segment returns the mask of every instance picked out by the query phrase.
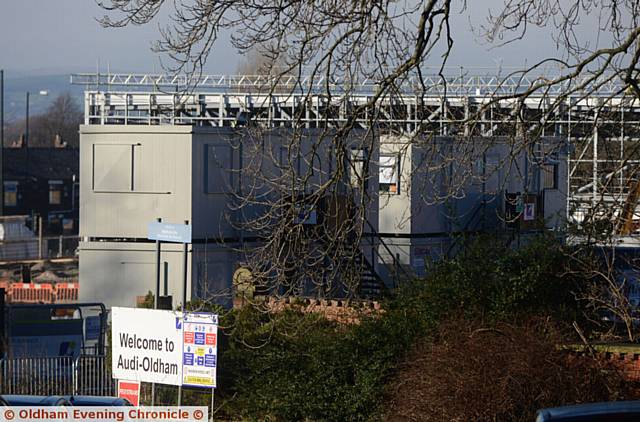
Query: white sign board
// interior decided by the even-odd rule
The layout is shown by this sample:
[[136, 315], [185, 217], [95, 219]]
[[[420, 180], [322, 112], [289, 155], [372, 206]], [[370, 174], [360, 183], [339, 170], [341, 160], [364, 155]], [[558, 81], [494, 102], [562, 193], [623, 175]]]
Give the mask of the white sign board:
[[150, 222], [148, 225], [148, 239], [170, 242], [185, 243], [191, 243], [192, 237], [192, 226], [184, 224], [175, 224], [156, 222]]
[[112, 366], [113, 378], [119, 379], [175, 385], [180, 385], [182, 380], [182, 313], [173, 311], [112, 307]]
[[184, 317], [183, 370], [183, 385], [213, 388], [216, 388], [217, 348], [217, 334], [218, 322], [217, 315], [202, 313], [186, 313]]

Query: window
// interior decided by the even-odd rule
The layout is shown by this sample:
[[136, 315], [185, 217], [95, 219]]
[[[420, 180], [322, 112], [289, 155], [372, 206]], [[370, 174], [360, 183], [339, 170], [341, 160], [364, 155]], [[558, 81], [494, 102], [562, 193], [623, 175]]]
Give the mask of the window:
[[400, 171], [400, 157], [395, 154], [381, 154], [379, 164], [379, 188], [381, 192], [392, 194], [400, 194], [400, 179], [399, 175]]
[[63, 189], [63, 185], [62, 181], [58, 180], [49, 180], [49, 205], [60, 205], [62, 202]]
[[4, 181], [4, 206], [13, 207], [17, 206], [18, 200], [18, 182], [14, 181]]
[[546, 164], [542, 166], [543, 174], [543, 189], [558, 189], [558, 164]]

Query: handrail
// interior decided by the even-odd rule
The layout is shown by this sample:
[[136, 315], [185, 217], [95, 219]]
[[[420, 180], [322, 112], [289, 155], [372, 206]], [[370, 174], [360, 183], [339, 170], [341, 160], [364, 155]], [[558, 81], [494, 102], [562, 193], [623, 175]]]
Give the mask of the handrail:
[[[412, 277], [402, 266], [398, 261], [393, 253], [384, 241], [375, 228], [366, 218], [365, 221], [370, 229], [372, 234], [379, 240], [381, 244], [392, 258], [393, 260], [393, 265], [394, 269], [399, 268], [409, 280]], [[385, 260], [383, 255], [376, 253], [383, 261], [387, 265], [388, 265]], [[396, 272], [397, 275], [397, 269]]]
[[[460, 232], [463, 236], [468, 229], [472, 222], [474, 222], [477, 215], [481, 208], [484, 208], [487, 204], [483, 195], [483, 199], [476, 206], [471, 216], [465, 225]], [[453, 239], [453, 241], [450, 245], [445, 255], [448, 258], [453, 248], [458, 244], [459, 237]]]

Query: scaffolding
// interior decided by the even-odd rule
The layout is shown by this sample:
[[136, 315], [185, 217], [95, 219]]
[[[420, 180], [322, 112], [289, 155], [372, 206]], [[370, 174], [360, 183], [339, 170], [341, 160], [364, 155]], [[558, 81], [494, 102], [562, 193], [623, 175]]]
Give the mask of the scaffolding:
[[[85, 86], [84, 122], [88, 125], [183, 125], [235, 127], [250, 123], [270, 127], [298, 127], [311, 128], [340, 126], [358, 109], [355, 126], [367, 129], [373, 122], [379, 129], [411, 134], [419, 131], [441, 136], [512, 136], [524, 127], [541, 135], [566, 137], [570, 146], [568, 173], [568, 217], [578, 222], [597, 209], [609, 211], [609, 217], [617, 218], [640, 175], [640, 100], [625, 93], [624, 86], [608, 75], [590, 83], [589, 93], [576, 91], [565, 95], [572, 86], [578, 86], [588, 79], [568, 81], [545, 90], [537, 90], [522, 101], [514, 99], [495, 100], [496, 98], [520, 93], [544, 81], [542, 77], [524, 77], [468, 76], [461, 73], [458, 77], [425, 76], [421, 84], [407, 78], [397, 90], [368, 106], [378, 89], [374, 81], [351, 81], [304, 77], [235, 76], [203, 75], [195, 80], [182, 76], [139, 74], [76, 74], [71, 76], [71, 83]], [[640, 214], [636, 208], [633, 213], [635, 221]]]

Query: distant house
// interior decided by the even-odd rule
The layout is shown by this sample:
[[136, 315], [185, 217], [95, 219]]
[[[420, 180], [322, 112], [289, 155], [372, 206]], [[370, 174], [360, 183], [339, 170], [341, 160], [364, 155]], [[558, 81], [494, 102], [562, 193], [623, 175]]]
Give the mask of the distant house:
[[79, 150], [75, 148], [61, 148], [4, 148], [4, 169], [3, 173], [4, 185], [4, 215], [26, 215], [32, 218], [42, 217], [44, 234], [48, 235], [67, 234], [77, 234], [78, 230], [79, 166]]

